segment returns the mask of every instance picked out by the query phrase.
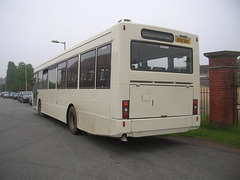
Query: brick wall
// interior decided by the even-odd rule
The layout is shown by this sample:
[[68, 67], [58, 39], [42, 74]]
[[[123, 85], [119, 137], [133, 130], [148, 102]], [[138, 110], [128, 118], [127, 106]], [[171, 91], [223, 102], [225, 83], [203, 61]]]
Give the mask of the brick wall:
[[237, 65], [237, 58], [240, 54], [240, 52], [224, 51], [219, 52], [205, 53], [204, 55], [209, 58], [209, 77], [210, 99], [210, 124], [218, 126], [230, 126], [237, 122], [237, 109], [236, 104], [237, 100], [236, 91], [236, 87], [232, 85], [237, 81], [234, 82], [234, 78], [237, 79], [238, 68]]

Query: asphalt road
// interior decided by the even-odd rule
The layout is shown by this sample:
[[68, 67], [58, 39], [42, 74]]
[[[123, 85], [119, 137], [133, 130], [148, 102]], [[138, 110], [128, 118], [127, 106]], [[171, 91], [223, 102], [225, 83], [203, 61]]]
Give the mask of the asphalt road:
[[121, 179], [125, 180], [129, 179], [133, 180], [158, 179], [215, 179], [219, 180], [224, 179], [231, 180], [240, 179], [240, 149], [230, 147], [220, 144], [207, 141], [185, 138], [163, 136], [143, 138], [131, 139], [127, 142], [122, 142], [118, 139], [88, 135], [81, 135], [75, 136], [70, 133], [66, 125], [52, 118], [42, 118], [27, 104], [22, 104], [10, 99], [4, 99], [0, 98], [0, 180], [11, 179], [100, 179], [104, 180], [109, 179], [114, 180]]

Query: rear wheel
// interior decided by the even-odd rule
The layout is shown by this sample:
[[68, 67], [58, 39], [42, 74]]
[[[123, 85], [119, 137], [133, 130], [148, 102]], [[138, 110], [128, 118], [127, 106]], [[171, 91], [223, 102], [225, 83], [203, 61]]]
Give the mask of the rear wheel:
[[41, 110], [42, 106], [41, 104], [41, 100], [39, 100], [38, 105], [38, 114], [41, 116], [43, 116], [43, 114]]
[[70, 132], [74, 135], [76, 135], [78, 131], [77, 126], [77, 118], [75, 108], [72, 106], [71, 106], [68, 113], [68, 124]]

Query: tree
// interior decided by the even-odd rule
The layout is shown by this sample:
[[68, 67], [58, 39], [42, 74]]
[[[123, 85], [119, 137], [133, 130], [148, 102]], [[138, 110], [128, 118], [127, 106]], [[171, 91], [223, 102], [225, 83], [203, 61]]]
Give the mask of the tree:
[[26, 66], [27, 78], [27, 89], [28, 91], [32, 91], [32, 87], [33, 73], [34, 70], [31, 64], [27, 64]]
[[[25, 75], [25, 71], [27, 75], [27, 90], [31, 91], [32, 89], [32, 82], [33, 72], [33, 68], [31, 64], [24, 65], [26, 64], [24, 62], [20, 62], [17, 67], [15, 74], [14, 89], [14, 91], [25, 91], [26, 89], [26, 84]], [[25, 70], [26, 67], [26, 71]]]
[[5, 91], [5, 84], [0, 84], [0, 92]]
[[14, 82], [15, 78], [15, 73], [17, 68], [16, 67], [15, 63], [11, 61], [9, 61], [8, 64], [8, 66], [6, 80], [6, 87], [8, 91], [12, 91], [13, 89]]

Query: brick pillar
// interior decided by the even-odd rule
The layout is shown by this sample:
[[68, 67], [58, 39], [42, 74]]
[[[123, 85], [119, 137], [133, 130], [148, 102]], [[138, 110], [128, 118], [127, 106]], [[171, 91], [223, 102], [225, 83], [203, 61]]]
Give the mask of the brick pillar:
[[210, 125], [219, 126], [234, 126], [237, 121], [237, 99], [236, 92], [237, 88], [236, 85], [238, 69], [237, 64], [237, 57], [240, 56], [240, 52], [230, 51], [221, 51], [219, 52], [214, 52], [206, 53], [203, 55], [209, 58], [209, 78], [210, 100]]

